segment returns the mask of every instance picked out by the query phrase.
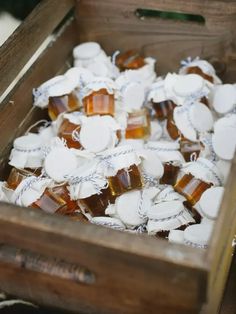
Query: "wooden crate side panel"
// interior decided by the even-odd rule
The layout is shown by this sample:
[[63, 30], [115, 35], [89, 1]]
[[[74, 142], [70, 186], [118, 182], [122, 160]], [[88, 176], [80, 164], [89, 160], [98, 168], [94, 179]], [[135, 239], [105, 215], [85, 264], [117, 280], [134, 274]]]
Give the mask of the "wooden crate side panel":
[[48, 46], [39, 58], [26, 73], [7, 97], [0, 106], [0, 133], [5, 135], [0, 137], [0, 161], [1, 167], [0, 172], [1, 178], [4, 177], [7, 171], [5, 167], [14, 138], [24, 133], [31, 124], [40, 119], [47, 116], [46, 110], [42, 110], [37, 108], [33, 108], [32, 105], [33, 98], [32, 93], [33, 88], [37, 87], [45, 81], [58, 73], [62, 69], [66, 67], [66, 63], [71, 54], [72, 49], [77, 41], [75, 22], [71, 19], [63, 28], [58, 36], [52, 39], [52, 43]]
[[[117, 1], [109, 0], [100, 2], [92, 0], [84, 1], [77, 2], [77, 11], [80, 41], [93, 40], [100, 42], [107, 52], [111, 53], [118, 49], [123, 50], [130, 48], [134, 48], [140, 50], [147, 56], [152, 56], [157, 58], [157, 69], [159, 74], [163, 74], [169, 71], [173, 71], [177, 69], [181, 60], [189, 56], [195, 57], [199, 56], [210, 59], [221, 59], [233, 50], [233, 33], [232, 29], [235, 25], [235, 3], [231, 2], [224, 3], [224, 9], [221, 1], [192, 1], [186, 5], [186, 1]], [[138, 7], [144, 7], [152, 9], [159, 9], [202, 14], [206, 15], [206, 25], [201, 25], [192, 23], [151, 18], [140, 20], [134, 13]]]
[[74, 5], [74, 0], [64, 0], [59, 2], [56, 0], [43, 0], [22, 23], [3, 45], [0, 48], [0, 68], [1, 76], [5, 79], [0, 81], [0, 96], [15, 78], [20, 71], [43, 42], [52, 32], [61, 21], [66, 14]]

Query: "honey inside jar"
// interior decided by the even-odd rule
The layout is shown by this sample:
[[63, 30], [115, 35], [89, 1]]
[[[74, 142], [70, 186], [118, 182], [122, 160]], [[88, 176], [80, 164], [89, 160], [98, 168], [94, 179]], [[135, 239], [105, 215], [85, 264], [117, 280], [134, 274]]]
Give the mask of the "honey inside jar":
[[138, 111], [134, 111], [128, 114], [127, 125], [125, 133], [125, 138], [128, 139], [144, 139], [150, 136], [150, 120], [149, 115], [146, 109], [142, 109]]
[[108, 176], [109, 187], [111, 191], [111, 195], [118, 196], [122, 194], [131, 190], [143, 188], [143, 184], [139, 169], [136, 165], [132, 165], [128, 168], [120, 169], [115, 176], [109, 177]]
[[173, 113], [172, 113], [168, 116], [167, 121], [166, 128], [169, 135], [173, 140], [177, 140], [180, 136], [180, 132], [177, 127], [174, 121], [173, 117]]
[[51, 120], [55, 120], [58, 116], [60, 114], [64, 112], [71, 112], [77, 110], [79, 110], [80, 106], [80, 103], [78, 98], [74, 92], [73, 92], [68, 95], [58, 96], [50, 97], [49, 99], [48, 110], [49, 118], [50, 116]]
[[167, 101], [157, 102], [159, 103], [155, 102], [152, 101], [152, 106], [155, 112], [155, 116], [157, 119], [163, 121], [161, 120], [167, 119], [170, 114], [171, 114], [173, 110], [176, 106], [173, 101], [169, 100], [165, 100]]
[[46, 189], [42, 196], [29, 207], [38, 208], [39, 208], [48, 213], [56, 213], [64, 215], [66, 214], [73, 213], [76, 209], [80, 208], [79, 207], [76, 202], [71, 200], [69, 194], [69, 193], [65, 185], [61, 186], [60, 186], [49, 189]]
[[114, 203], [115, 199], [115, 197], [111, 195], [111, 192], [109, 188], [104, 188], [106, 189], [102, 189], [99, 194], [95, 194], [83, 199], [79, 200], [79, 204], [80, 202], [92, 216], [104, 216], [105, 214], [105, 210], [108, 206], [110, 203]]
[[208, 183], [196, 178], [191, 174], [190, 173], [188, 174], [184, 174], [177, 182], [174, 186], [175, 191], [184, 196], [187, 200], [192, 206], [196, 204], [196, 202], [198, 202], [201, 197], [201, 196], [206, 190], [212, 186], [212, 184]]
[[92, 93], [84, 98], [83, 101], [84, 110], [87, 116], [98, 115], [109, 115], [113, 116], [114, 114], [114, 96], [113, 94], [109, 94], [107, 90], [104, 88], [97, 91], [92, 92]]
[[161, 179], [160, 177], [160, 184], [166, 184], [174, 186], [177, 180], [178, 175], [180, 168], [179, 166], [172, 164], [174, 163], [168, 162], [164, 164], [164, 173], [162, 177]]
[[116, 64], [122, 72], [123, 71], [129, 69], [138, 69], [144, 66], [145, 64], [144, 58], [137, 53], [137, 52], [133, 50], [129, 50], [125, 52], [118, 55], [116, 59]]
[[34, 173], [25, 169], [22, 169], [12, 168], [7, 180], [7, 187], [13, 190], [15, 190], [19, 184], [20, 184], [22, 180], [26, 179], [27, 177], [35, 175]]
[[81, 127], [78, 125], [71, 122], [67, 119], [64, 119], [64, 120], [60, 126], [58, 133], [58, 136], [65, 139], [68, 147], [71, 148], [80, 149], [81, 147], [81, 145], [79, 141], [75, 139], [74, 135], [74, 131], [75, 132], [79, 133]]
[[197, 74], [199, 75], [206, 80], [207, 80], [212, 83], [214, 82], [214, 80], [212, 76], [206, 74], [197, 66], [191, 66], [193, 67], [188, 67], [187, 70], [187, 74]]
[[187, 162], [192, 161], [192, 158], [197, 159], [200, 153], [203, 148], [203, 145], [199, 142], [193, 142], [183, 137], [181, 137], [180, 144], [180, 151], [184, 157], [185, 161]]

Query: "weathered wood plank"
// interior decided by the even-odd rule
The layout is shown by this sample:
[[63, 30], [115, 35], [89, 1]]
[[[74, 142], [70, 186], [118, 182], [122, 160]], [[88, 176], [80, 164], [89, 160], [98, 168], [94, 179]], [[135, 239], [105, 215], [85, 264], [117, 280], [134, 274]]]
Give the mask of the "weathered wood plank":
[[68, 0], [61, 1], [53, 0], [44, 0], [38, 5], [19, 27], [0, 48], [0, 71], [1, 75], [0, 86], [0, 95], [3, 93], [23, 67], [47, 37], [55, 28], [67, 13], [74, 6], [74, 0]]

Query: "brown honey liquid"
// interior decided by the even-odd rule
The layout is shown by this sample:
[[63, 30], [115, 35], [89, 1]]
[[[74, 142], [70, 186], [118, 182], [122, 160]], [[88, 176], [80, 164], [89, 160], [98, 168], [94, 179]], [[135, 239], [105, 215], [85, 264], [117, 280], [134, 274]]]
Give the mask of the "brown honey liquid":
[[122, 169], [118, 171], [116, 175], [112, 177], [108, 177], [109, 187], [112, 195], [117, 196], [134, 189], [139, 189], [143, 187], [143, 184], [139, 169], [136, 165], [133, 165], [128, 168]]
[[80, 149], [81, 147], [81, 145], [79, 141], [76, 141], [73, 137], [73, 132], [76, 131], [77, 131], [79, 134], [81, 126], [71, 123], [68, 119], [64, 119], [64, 120], [61, 125], [58, 132], [58, 136], [65, 139], [68, 147], [71, 148]]
[[152, 106], [155, 111], [155, 115], [157, 119], [163, 121], [161, 120], [167, 119], [170, 114], [171, 114], [173, 110], [176, 106], [171, 100], [168, 100], [157, 103], [153, 102], [152, 101]]
[[184, 196], [187, 200], [192, 206], [196, 204], [199, 200], [204, 191], [205, 191], [213, 185], [210, 184], [195, 178], [193, 175], [189, 174], [184, 174], [177, 182], [174, 186], [175, 191]]
[[212, 76], [206, 74], [197, 66], [194, 66], [187, 68], [187, 74], [197, 74], [206, 80], [207, 80], [212, 83], [213, 83], [214, 80]]
[[56, 213], [64, 215], [67, 214], [73, 213], [74, 211], [79, 209], [79, 207], [76, 202], [71, 200], [69, 195], [69, 191], [67, 189], [65, 185], [61, 186], [55, 187], [51, 189], [46, 189], [42, 196], [37, 201], [33, 203], [30, 207], [37, 208], [39, 208], [46, 212], [51, 214]]
[[19, 184], [20, 184], [22, 180], [26, 179], [27, 177], [35, 175], [34, 173], [28, 170], [22, 169], [12, 168], [8, 178], [7, 181], [7, 187], [13, 190], [15, 190]]
[[182, 137], [181, 136], [180, 145], [180, 151], [184, 157], [185, 161], [187, 162], [191, 161], [191, 155], [192, 157], [194, 153], [194, 158], [197, 159], [200, 153], [203, 148], [202, 144], [199, 142], [193, 142], [186, 139]]
[[[201, 221], [202, 216], [201, 218], [201, 216], [195, 208], [187, 201], [183, 202], [184, 205], [189, 211], [196, 222], [198, 225]], [[193, 224], [194, 223], [189, 223], [189, 225]]]
[[128, 114], [127, 125], [125, 134], [125, 138], [128, 139], [144, 139], [150, 136], [150, 120], [149, 115], [145, 108], [139, 111], [135, 111]]
[[165, 163], [164, 166], [164, 173], [161, 179], [160, 180], [160, 184], [166, 184], [174, 186], [177, 180], [178, 175], [180, 168], [179, 166], [176, 166], [171, 163]]
[[168, 116], [167, 121], [166, 128], [168, 133], [170, 137], [174, 140], [178, 139], [180, 136], [180, 132], [175, 124], [173, 117], [173, 112]]
[[84, 98], [83, 101], [84, 110], [87, 116], [98, 115], [109, 115], [113, 116], [114, 114], [114, 96], [113, 94], [109, 94], [106, 89], [100, 89], [99, 91], [95, 91], [91, 94]]
[[74, 94], [73, 92], [68, 95], [54, 97], [50, 97], [49, 99], [48, 110], [49, 118], [50, 116], [51, 120], [55, 120], [58, 116], [60, 114], [64, 112], [71, 112], [77, 110], [79, 110], [80, 106], [80, 103], [78, 98], [75, 93]]
[[118, 55], [116, 59], [116, 64], [122, 72], [123, 71], [129, 69], [138, 69], [144, 66], [145, 64], [144, 58], [140, 56], [137, 52], [133, 50], [128, 50], [130, 51], [127, 51]]
[[111, 192], [109, 188], [104, 188], [106, 189], [102, 189], [100, 194], [96, 194], [86, 198], [80, 200], [81, 204], [83, 204], [88, 212], [93, 216], [104, 216], [105, 214], [105, 209], [108, 207], [109, 203], [114, 203], [115, 201], [115, 197], [111, 195]]

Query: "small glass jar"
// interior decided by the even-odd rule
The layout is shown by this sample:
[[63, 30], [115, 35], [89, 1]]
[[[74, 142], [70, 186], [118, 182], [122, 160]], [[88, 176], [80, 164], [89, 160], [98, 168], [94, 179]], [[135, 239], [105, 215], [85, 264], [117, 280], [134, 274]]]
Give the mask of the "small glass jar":
[[147, 109], [143, 108], [143, 109], [135, 111], [128, 113], [127, 124], [126, 130], [125, 133], [125, 138], [128, 139], [145, 139], [149, 137], [150, 135], [150, 118]]
[[114, 96], [113, 94], [109, 94], [105, 88], [92, 92], [90, 95], [86, 96], [83, 100], [83, 104], [85, 113], [87, 116], [96, 115], [109, 115], [113, 116], [114, 114]]
[[57, 135], [65, 140], [68, 147], [69, 148], [71, 148], [80, 149], [82, 146], [79, 141], [79, 135], [81, 128], [81, 122], [80, 120], [81, 114], [77, 114], [77, 112], [70, 114], [65, 114], [61, 123], [59, 127]]
[[44, 83], [38, 88], [33, 90], [34, 98], [34, 105], [43, 109], [48, 107], [48, 113], [51, 119], [54, 120], [58, 117], [57, 116], [63, 112], [71, 112], [79, 109], [81, 105], [76, 90], [78, 88], [79, 80], [80, 76], [70, 72], [68, 76], [64, 75], [57, 76], [49, 80]]
[[115, 87], [114, 83], [111, 79], [104, 77], [98, 77], [92, 81], [87, 84], [81, 92], [82, 96], [82, 100], [84, 111], [87, 116], [98, 115], [109, 115], [113, 116], [115, 109], [115, 96], [114, 98]]
[[212, 83], [214, 82], [214, 80], [212, 76], [207, 74], [202, 71], [200, 67], [196, 66], [191, 66], [186, 69], [186, 74], [195, 74], [199, 75], [206, 80], [207, 80]]
[[78, 97], [76, 93], [75, 92], [71, 92], [71, 93], [65, 95], [57, 96], [53, 96], [49, 97], [48, 110], [48, 114], [51, 119], [51, 120], [55, 120], [59, 115], [60, 114], [64, 112], [72, 112], [80, 109], [80, 102]]
[[71, 199], [77, 201], [79, 205], [85, 212], [89, 212], [93, 216], [101, 216], [105, 215], [105, 210], [110, 203], [114, 202], [114, 199], [109, 190], [107, 180], [98, 167], [97, 161], [90, 161], [74, 171], [72, 175], [68, 177], [69, 187], [68, 187], [70, 194]]
[[143, 188], [143, 183], [139, 166], [141, 160], [135, 151], [131, 146], [127, 145], [123, 145], [107, 151], [98, 155], [98, 159], [100, 160], [99, 166], [100, 165], [102, 171], [106, 177], [109, 183], [109, 188], [113, 196], [118, 196], [122, 194], [131, 190]]
[[120, 54], [116, 57], [116, 64], [121, 71], [128, 70], [132, 69], [132, 70], [141, 68], [142, 67], [145, 65], [145, 61], [143, 57], [139, 55], [139, 53], [134, 50], [129, 50], [125, 52]]
[[46, 212], [51, 214], [55, 213], [65, 215], [73, 213], [74, 211], [79, 209], [77, 202], [70, 199], [69, 192], [66, 185], [62, 185], [60, 186], [56, 186], [52, 188], [47, 188], [44, 192], [40, 198], [30, 205], [30, 207], [34, 208], [38, 208]]
[[107, 205], [112, 204], [115, 202], [115, 198], [111, 193], [110, 189], [109, 188], [105, 188], [100, 190], [99, 194], [95, 194], [85, 198], [79, 200], [78, 203], [83, 206], [84, 210], [89, 212], [92, 216], [104, 216], [105, 214], [105, 209], [109, 206]]
[[218, 169], [215, 164], [208, 160], [204, 158], [198, 158], [195, 162], [191, 162], [186, 164], [182, 169], [182, 174], [175, 185], [174, 188], [177, 192], [184, 196], [189, 203], [193, 206], [198, 202], [204, 192], [213, 185], [217, 186], [218, 185], [222, 185], [222, 179]]
[[13, 190], [15, 190], [17, 187], [21, 182], [23, 180], [26, 178], [34, 175], [35, 174], [25, 169], [22, 169], [12, 168], [7, 180], [7, 187]]
[[165, 90], [164, 84], [164, 80], [161, 80], [151, 85], [150, 90], [148, 94], [148, 101], [150, 101], [154, 114], [153, 113], [154, 118], [158, 119], [158, 120], [162, 121], [168, 118], [168, 117], [176, 106], [174, 102], [167, 97]]
[[159, 158], [162, 162], [164, 167], [164, 171], [163, 175], [160, 179], [160, 184], [164, 184], [173, 185], [175, 184], [181, 167], [182, 163], [184, 163], [184, 159], [182, 155], [179, 150], [180, 146], [179, 147], [179, 143], [175, 142], [162, 141], [154, 142], [151, 141], [146, 144], [146, 148], [155, 152]]

